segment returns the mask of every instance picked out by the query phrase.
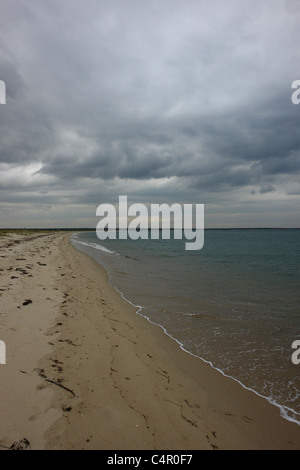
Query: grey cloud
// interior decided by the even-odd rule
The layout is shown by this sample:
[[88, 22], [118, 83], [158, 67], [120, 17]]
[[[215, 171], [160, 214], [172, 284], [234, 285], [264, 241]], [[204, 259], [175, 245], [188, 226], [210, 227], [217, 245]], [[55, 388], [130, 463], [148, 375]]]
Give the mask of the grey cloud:
[[268, 185], [266, 186], [265, 186], [261, 188], [260, 189], [260, 193], [263, 194], [275, 191], [275, 189], [273, 185]]
[[[0, 110], [0, 162], [14, 174], [15, 168], [36, 165], [36, 169], [28, 170], [19, 186], [8, 188], [2, 178], [3, 201], [27, 200], [66, 204], [65, 196], [61, 196], [61, 190], [70, 191], [68, 200], [88, 202], [96, 199], [96, 184], [110, 184], [111, 197], [128, 183], [128, 190], [142, 197], [147, 194], [165, 198], [174, 196], [192, 198], [196, 194], [215, 201], [227, 196], [234, 201], [236, 191], [263, 197], [279, 188], [287, 195], [294, 191], [300, 168], [300, 108], [291, 103], [291, 82], [297, 78], [300, 56], [298, 51], [300, 7], [289, 8], [281, 1], [275, 6], [269, 1], [255, 5], [249, 1], [208, 2], [167, 0], [163, 2], [113, 1], [109, 2], [89, 0], [84, 5], [77, 0], [45, 1], [29, 0], [25, 2], [4, 0], [2, 7], [0, 43], [0, 78], [6, 81], [9, 92], [8, 104]], [[167, 181], [158, 194], [155, 184], [161, 180]], [[169, 184], [174, 177], [177, 187], [171, 188]]]

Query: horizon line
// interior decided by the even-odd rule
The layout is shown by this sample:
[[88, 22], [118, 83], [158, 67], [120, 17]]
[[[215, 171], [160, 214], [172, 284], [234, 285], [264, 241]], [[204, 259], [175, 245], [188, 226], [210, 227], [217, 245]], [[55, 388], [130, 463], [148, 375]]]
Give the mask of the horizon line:
[[[43, 227], [45, 228], [39, 227], [4, 227], [0, 229], [0, 233], [1, 231], [22, 230], [26, 230], [31, 231], [35, 230], [42, 231], [82, 231], [97, 231], [95, 227]], [[299, 230], [300, 226], [298, 227], [258, 227], [260, 226], [254, 227], [240, 227], [204, 227], [204, 230]], [[122, 228], [116, 227], [116, 230], [125, 230]], [[175, 230], [172, 226], [169, 230]], [[140, 229], [143, 230], [151, 230], [151, 228], [146, 229]], [[191, 229], [196, 230], [196, 226]], [[161, 226], [158, 230], [162, 230]], [[184, 230], [184, 227], [181, 229]]]

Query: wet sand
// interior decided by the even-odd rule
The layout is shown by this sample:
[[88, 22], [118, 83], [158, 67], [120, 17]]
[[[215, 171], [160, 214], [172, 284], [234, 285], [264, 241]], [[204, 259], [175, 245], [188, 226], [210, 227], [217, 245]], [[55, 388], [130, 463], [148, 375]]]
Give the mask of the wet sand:
[[225, 377], [202, 361], [186, 353], [158, 327], [148, 322], [109, 285], [106, 273], [94, 260], [72, 247], [69, 242], [70, 233], [33, 234], [30, 241], [27, 236], [0, 237], [1, 282], [0, 339], [6, 343], [6, 365], [0, 365], [0, 448], [49, 449], [169, 450], [224, 449], [300, 449], [300, 427], [280, 417], [278, 409], [231, 379]]

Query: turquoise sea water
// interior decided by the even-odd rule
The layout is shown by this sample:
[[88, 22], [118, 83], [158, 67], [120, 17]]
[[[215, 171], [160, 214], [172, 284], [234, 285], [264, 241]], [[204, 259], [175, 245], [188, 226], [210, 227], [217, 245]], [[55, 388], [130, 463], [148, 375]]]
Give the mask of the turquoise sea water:
[[300, 229], [230, 229], [224, 230], [205, 230], [204, 247], [198, 251], [185, 251], [185, 240], [142, 240], [99, 240], [94, 232], [82, 232], [71, 237], [72, 243], [76, 248], [92, 256], [108, 271], [112, 285], [130, 302], [137, 306], [137, 311], [150, 321], [162, 327], [166, 333], [175, 339], [184, 350], [208, 362], [222, 373], [230, 376], [278, 406], [282, 415], [287, 419], [300, 423], [300, 366], [292, 363], [292, 342], [300, 338]]

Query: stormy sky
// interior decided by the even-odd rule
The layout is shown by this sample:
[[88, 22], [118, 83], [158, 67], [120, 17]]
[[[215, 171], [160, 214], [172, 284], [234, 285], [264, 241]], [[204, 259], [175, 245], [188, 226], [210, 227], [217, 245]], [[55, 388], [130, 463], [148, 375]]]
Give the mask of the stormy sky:
[[127, 195], [129, 203], [205, 203], [205, 227], [300, 227], [300, 106], [292, 103], [292, 82], [300, 78], [300, 5], [298, 0], [221, 0], [0, 0], [0, 79], [6, 83], [6, 104], [0, 104], [0, 227], [96, 227], [96, 207], [102, 203], [117, 203], [120, 195]]

